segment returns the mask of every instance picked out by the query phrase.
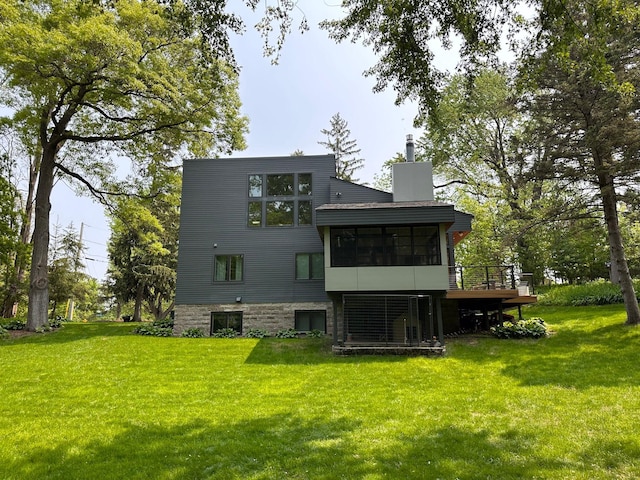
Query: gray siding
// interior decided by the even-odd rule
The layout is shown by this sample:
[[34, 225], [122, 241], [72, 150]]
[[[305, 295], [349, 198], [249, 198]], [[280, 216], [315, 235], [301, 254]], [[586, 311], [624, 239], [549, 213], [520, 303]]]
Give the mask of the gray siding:
[[392, 202], [393, 198], [392, 194], [385, 192], [361, 185], [359, 185], [335, 178], [331, 178], [330, 183], [330, 203], [385, 203]]
[[320, 209], [316, 211], [316, 222], [318, 226], [340, 226], [363, 225], [388, 225], [453, 223], [455, 217], [453, 205], [442, 205], [426, 208], [422, 207], [390, 208], [381, 208], [327, 209]]
[[[204, 304], [233, 303], [237, 297], [242, 297], [242, 303], [279, 302], [310, 302], [327, 300], [323, 281], [295, 281], [295, 253], [322, 252], [323, 246], [315, 226], [249, 228], [247, 224], [248, 178], [249, 174], [272, 173], [313, 173], [313, 209], [329, 202], [329, 180], [335, 173], [335, 161], [332, 155], [319, 156], [186, 160], [184, 164], [179, 251], [177, 277], [176, 304]], [[244, 254], [244, 280], [240, 282], [213, 282], [213, 255]]]
[[467, 232], [472, 230], [472, 225], [473, 215], [462, 212], [455, 210], [455, 220], [454, 224], [450, 227], [449, 231]]

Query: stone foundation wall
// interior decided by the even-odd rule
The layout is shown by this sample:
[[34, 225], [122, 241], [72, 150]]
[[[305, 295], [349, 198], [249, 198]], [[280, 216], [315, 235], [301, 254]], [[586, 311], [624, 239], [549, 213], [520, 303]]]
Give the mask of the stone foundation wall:
[[326, 310], [326, 333], [331, 336], [333, 329], [333, 310], [331, 302], [307, 302], [301, 303], [239, 304], [240, 303], [224, 304], [194, 305], [175, 305], [174, 335], [180, 335], [182, 331], [191, 328], [199, 328], [203, 330], [206, 336], [210, 335], [211, 323], [211, 312], [243, 312], [242, 326], [243, 334], [251, 329], [263, 329], [273, 333], [283, 329], [294, 328], [295, 324], [295, 310]]

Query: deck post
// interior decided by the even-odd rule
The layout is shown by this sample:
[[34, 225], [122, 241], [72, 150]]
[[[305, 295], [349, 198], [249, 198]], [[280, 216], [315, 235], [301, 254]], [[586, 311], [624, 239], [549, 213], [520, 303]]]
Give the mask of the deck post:
[[435, 301], [436, 318], [438, 329], [438, 339], [442, 346], [444, 345], [443, 322], [442, 315], [441, 300], [441, 296], [436, 296]]

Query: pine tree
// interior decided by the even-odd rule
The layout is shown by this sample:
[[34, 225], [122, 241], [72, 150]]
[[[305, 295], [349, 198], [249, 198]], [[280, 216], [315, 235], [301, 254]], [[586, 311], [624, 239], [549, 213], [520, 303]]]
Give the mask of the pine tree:
[[358, 179], [353, 177], [354, 173], [358, 170], [364, 167], [364, 159], [357, 158], [361, 150], [357, 147], [357, 141], [350, 138], [351, 133], [347, 121], [342, 118], [338, 112], [330, 119], [330, 130], [322, 129], [321, 133], [327, 137], [327, 141], [319, 141], [318, 143], [325, 146], [327, 150], [335, 155], [336, 167], [336, 177], [343, 180], [351, 182], [358, 182]]

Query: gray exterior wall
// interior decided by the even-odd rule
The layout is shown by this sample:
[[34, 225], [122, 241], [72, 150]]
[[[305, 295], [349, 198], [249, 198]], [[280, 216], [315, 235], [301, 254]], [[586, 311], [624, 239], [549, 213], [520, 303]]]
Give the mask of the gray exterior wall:
[[334, 177], [330, 181], [330, 203], [385, 203], [392, 202], [393, 198], [392, 194], [364, 186], [351, 183]]
[[363, 206], [362, 208], [343, 209], [326, 206], [316, 211], [316, 225], [321, 226], [380, 225], [425, 224], [454, 223], [455, 217], [454, 208], [451, 204], [434, 204], [427, 209], [423, 206], [398, 208], [395, 204], [390, 204], [387, 209], [384, 205], [372, 205], [368, 208]]
[[[318, 156], [188, 160], [184, 162], [183, 183], [177, 276], [176, 305], [206, 305], [235, 303], [236, 297], [242, 297], [242, 303], [327, 302], [323, 280], [295, 280], [295, 253], [323, 252], [323, 246], [315, 225], [296, 227], [270, 227], [248, 228], [248, 178], [249, 174], [312, 173], [313, 209], [329, 202], [330, 177], [335, 175], [335, 161], [332, 155]], [[231, 255], [244, 254], [244, 273], [242, 282], [213, 282], [214, 255]]]

